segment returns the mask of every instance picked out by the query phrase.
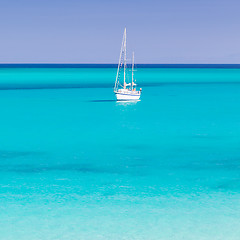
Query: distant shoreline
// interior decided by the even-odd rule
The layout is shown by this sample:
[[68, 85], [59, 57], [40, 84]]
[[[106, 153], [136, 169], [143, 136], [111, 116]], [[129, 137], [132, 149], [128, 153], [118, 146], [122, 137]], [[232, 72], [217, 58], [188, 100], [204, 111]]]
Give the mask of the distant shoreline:
[[[59, 63], [0, 63], [0, 68], [117, 68], [117, 64], [81, 64], [63, 63], [65, 64]], [[136, 64], [137, 69], [138, 68], [219, 68], [240, 69], [240, 64]]]

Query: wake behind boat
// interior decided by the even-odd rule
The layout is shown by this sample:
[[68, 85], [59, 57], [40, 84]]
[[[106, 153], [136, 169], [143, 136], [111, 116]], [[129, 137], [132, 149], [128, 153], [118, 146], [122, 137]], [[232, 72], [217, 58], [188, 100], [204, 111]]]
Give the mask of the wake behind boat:
[[[126, 52], [126, 29], [125, 27], [122, 43], [120, 54], [118, 67], [115, 84], [114, 88], [114, 92], [116, 96], [117, 100], [121, 101], [138, 100], [140, 99], [141, 93], [141, 87], [139, 91], [136, 88], [136, 81], [134, 78], [134, 54], [133, 52], [132, 61], [132, 66], [131, 70], [132, 74], [132, 78], [130, 83], [126, 83], [126, 72], [128, 68], [127, 69]], [[123, 86], [120, 82], [120, 78], [122, 71], [122, 67], [123, 69]]]

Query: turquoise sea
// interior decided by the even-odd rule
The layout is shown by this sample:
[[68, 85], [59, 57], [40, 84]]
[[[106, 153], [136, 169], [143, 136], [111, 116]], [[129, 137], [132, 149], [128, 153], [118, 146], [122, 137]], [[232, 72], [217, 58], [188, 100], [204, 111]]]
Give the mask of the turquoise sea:
[[43, 68], [28, 67], [14, 68], [0, 67], [0, 239], [7, 240], [131, 240], [240, 240], [240, 68], [189, 68], [139, 67], [136, 76], [139, 87], [143, 88], [141, 101], [136, 103], [116, 102], [112, 90], [115, 79], [116, 68], [106, 67], [56, 68]]

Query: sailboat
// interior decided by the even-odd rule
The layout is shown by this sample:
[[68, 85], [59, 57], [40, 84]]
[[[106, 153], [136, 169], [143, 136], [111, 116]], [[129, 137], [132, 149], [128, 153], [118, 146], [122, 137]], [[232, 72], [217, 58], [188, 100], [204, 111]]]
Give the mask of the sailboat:
[[[132, 63], [132, 67], [131, 69], [132, 73], [132, 77], [131, 82], [127, 83], [126, 80], [127, 63], [126, 56], [126, 28], [125, 28], [123, 36], [122, 44], [120, 54], [117, 72], [114, 89], [114, 92], [118, 101], [127, 101], [131, 100], [136, 101], [140, 99], [142, 89], [140, 88], [139, 92], [138, 90], [137, 92], [136, 85], [136, 81], [134, 78], [134, 54], [133, 52]], [[123, 72], [123, 84], [120, 83], [120, 75], [122, 75], [122, 70]]]

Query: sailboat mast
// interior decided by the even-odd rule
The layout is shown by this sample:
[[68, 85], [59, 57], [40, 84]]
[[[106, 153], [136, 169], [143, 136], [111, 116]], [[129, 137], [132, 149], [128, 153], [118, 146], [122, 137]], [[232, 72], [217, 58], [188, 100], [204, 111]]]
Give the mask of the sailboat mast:
[[122, 52], [124, 51], [125, 37], [125, 31], [123, 37], [122, 42], [121, 49], [120, 53], [118, 66], [116, 78], [114, 89], [115, 92], [118, 88], [118, 84], [119, 84], [118, 80], [119, 76], [120, 64], [121, 66]]
[[124, 89], [126, 89], [126, 72], [125, 74], [126, 70], [126, 29], [125, 27], [124, 34]]
[[132, 89], [133, 91], [134, 79], [134, 53], [133, 51], [132, 62]]

